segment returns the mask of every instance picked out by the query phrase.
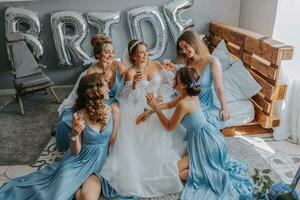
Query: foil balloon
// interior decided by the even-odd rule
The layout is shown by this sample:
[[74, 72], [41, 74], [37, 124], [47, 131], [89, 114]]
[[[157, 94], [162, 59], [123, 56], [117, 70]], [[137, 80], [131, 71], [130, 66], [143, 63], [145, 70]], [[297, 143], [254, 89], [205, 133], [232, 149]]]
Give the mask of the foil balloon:
[[171, 33], [174, 40], [177, 41], [178, 38], [181, 33], [186, 29], [194, 26], [194, 23], [192, 19], [189, 19], [185, 20], [181, 18], [180, 14], [185, 11], [189, 9], [192, 5], [192, 4], [193, 3], [188, 0], [177, 0], [170, 3], [164, 4], [163, 8], [163, 12], [169, 27]]
[[[71, 55], [75, 56], [81, 63], [81, 64], [85, 66], [89, 66], [92, 62], [92, 58], [88, 54], [87, 52], [82, 49], [81, 45], [87, 34], [87, 24], [82, 15], [78, 13], [69, 11], [61, 11], [63, 12], [58, 12], [51, 15], [51, 25], [56, 49], [58, 56], [59, 61], [59, 65], [65, 67], [69, 67], [73, 66], [72, 58]], [[72, 32], [68, 34], [68, 29], [72, 30]]]
[[128, 10], [127, 12], [127, 16], [129, 28], [130, 29], [131, 39], [139, 39], [144, 40], [144, 38], [141, 25], [143, 21], [147, 20], [148, 21], [152, 24], [155, 32], [155, 36], [154, 41], [157, 41], [156, 42], [154, 46], [155, 47], [149, 48], [149, 58], [152, 59], [156, 59], [162, 56], [162, 55], [165, 51], [166, 50], [168, 37], [166, 23], [163, 17], [157, 8], [155, 7], [143, 6], [145, 7], [140, 7]]
[[98, 33], [104, 34], [110, 37], [111, 37], [111, 27], [112, 25], [120, 22], [120, 12], [91, 12], [87, 14], [87, 19], [88, 23], [94, 27], [96, 27]]
[[39, 35], [41, 31], [41, 25], [40, 20], [37, 14], [30, 10], [22, 8], [21, 8], [10, 7], [5, 10], [5, 32], [7, 33], [22, 32], [28, 45], [30, 46], [33, 54], [37, 60], [42, 59], [40, 58], [44, 55], [44, 51], [42, 43], [39, 38]]

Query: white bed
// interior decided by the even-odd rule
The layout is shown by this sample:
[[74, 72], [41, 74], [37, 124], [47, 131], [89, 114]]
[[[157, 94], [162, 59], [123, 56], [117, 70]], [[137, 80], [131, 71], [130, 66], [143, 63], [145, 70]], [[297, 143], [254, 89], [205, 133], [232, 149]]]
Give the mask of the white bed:
[[252, 121], [254, 119], [255, 115], [254, 107], [251, 101], [249, 100], [241, 100], [243, 101], [239, 101], [228, 103], [227, 104], [230, 115], [230, 119], [225, 122], [225, 127], [237, 126], [245, 124]]

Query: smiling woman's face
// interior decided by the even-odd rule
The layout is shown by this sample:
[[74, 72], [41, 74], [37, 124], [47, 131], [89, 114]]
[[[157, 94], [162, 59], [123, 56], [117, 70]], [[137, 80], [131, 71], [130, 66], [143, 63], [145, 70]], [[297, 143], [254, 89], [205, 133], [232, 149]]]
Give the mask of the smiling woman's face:
[[137, 64], [142, 63], [147, 63], [149, 58], [148, 57], [149, 51], [148, 53], [148, 48], [143, 44], [139, 44], [136, 51], [135, 57], [135, 61]]
[[106, 44], [105, 44], [102, 52], [100, 52], [100, 56], [99, 56], [102, 60], [102, 62], [104, 62], [108, 64], [114, 63], [113, 62], [115, 58], [115, 53], [113, 45], [109, 43], [108, 43]]
[[185, 57], [189, 59], [193, 57], [195, 55], [195, 51], [194, 48], [189, 45], [186, 41], [182, 40], [178, 42], [178, 44], [180, 48], [180, 52], [179, 53], [183, 55]]

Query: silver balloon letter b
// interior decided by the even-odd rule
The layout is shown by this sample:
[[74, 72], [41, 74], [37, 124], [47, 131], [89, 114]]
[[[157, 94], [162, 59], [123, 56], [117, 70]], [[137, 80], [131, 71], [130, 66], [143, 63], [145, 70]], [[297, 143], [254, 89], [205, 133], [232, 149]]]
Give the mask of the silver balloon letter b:
[[186, 29], [194, 26], [194, 23], [192, 19], [183, 20], [180, 16], [180, 14], [188, 9], [192, 6], [192, 3], [188, 0], [176, 0], [176, 1], [166, 4], [165, 3], [163, 7], [165, 17], [167, 21], [170, 31], [175, 41], [177, 41], [177, 39], [182, 32]]
[[[22, 8], [18, 8], [10, 7], [5, 10], [5, 29], [6, 33], [22, 32], [25, 38], [27, 44], [32, 48], [33, 54], [38, 61], [42, 56], [43, 56], [44, 52], [42, 44], [40, 40], [39, 39], [39, 35], [41, 31], [41, 24], [39, 18], [36, 13], [30, 10]], [[21, 26], [24, 25], [25, 30], [21, 31]]]
[[114, 24], [119, 23], [120, 21], [120, 12], [91, 12], [87, 14], [87, 19], [89, 24], [95, 27], [96, 27], [98, 33], [101, 33], [111, 37], [111, 25]]
[[[71, 54], [75, 56], [84, 66], [89, 66], [92, 62], [91, 57], [82, 49], [81, 45], [86, 36], [87, 32], [87, 24], [81, 14], [75, 12], [65, 11], [54, 13], [51, 17], [51, 23], [56, 50], [59, 58], [59, 65], [64, 66], [71, 67], [73, 64], [71, 60]], [[67, 27], [72, 28], [74, 32], [70, 33], [67, 33]]]
[[128, 11], [127, 12], [128, 22], [130, 30], [131, 38], [134, 39], [144, 39], [141, 28], [141, 23], [145, 20], [149, 21], [153, 26], [155, 33], [156, 38], [155, 39], [156, 43], [155, 43], [154, 47], [149, 49], [149, 58], [152, 59], [156, 59], [160, 57], [164, 52], [166, 48], [167, 44], [167, 30], [165, 21], [163, 17], [159, 11], [156, 7], [152, 7], [144, 6], [146, 7], [141, 7], [132, 9]]

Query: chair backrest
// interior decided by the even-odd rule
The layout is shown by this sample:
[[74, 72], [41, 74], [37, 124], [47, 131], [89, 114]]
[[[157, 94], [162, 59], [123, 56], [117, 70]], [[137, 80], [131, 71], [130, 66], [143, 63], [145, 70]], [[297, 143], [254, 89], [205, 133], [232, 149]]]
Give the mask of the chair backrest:
[[42, 72], [37, 63], [33, 55], [27, 45], [24, 36], [19, 32], [15, 33], [7, 33], [6, 35], [8, 52], [12, 66], [13, 70], [16, 74], [16, 78], [26, 77], [31, 75], [40, 73]]

